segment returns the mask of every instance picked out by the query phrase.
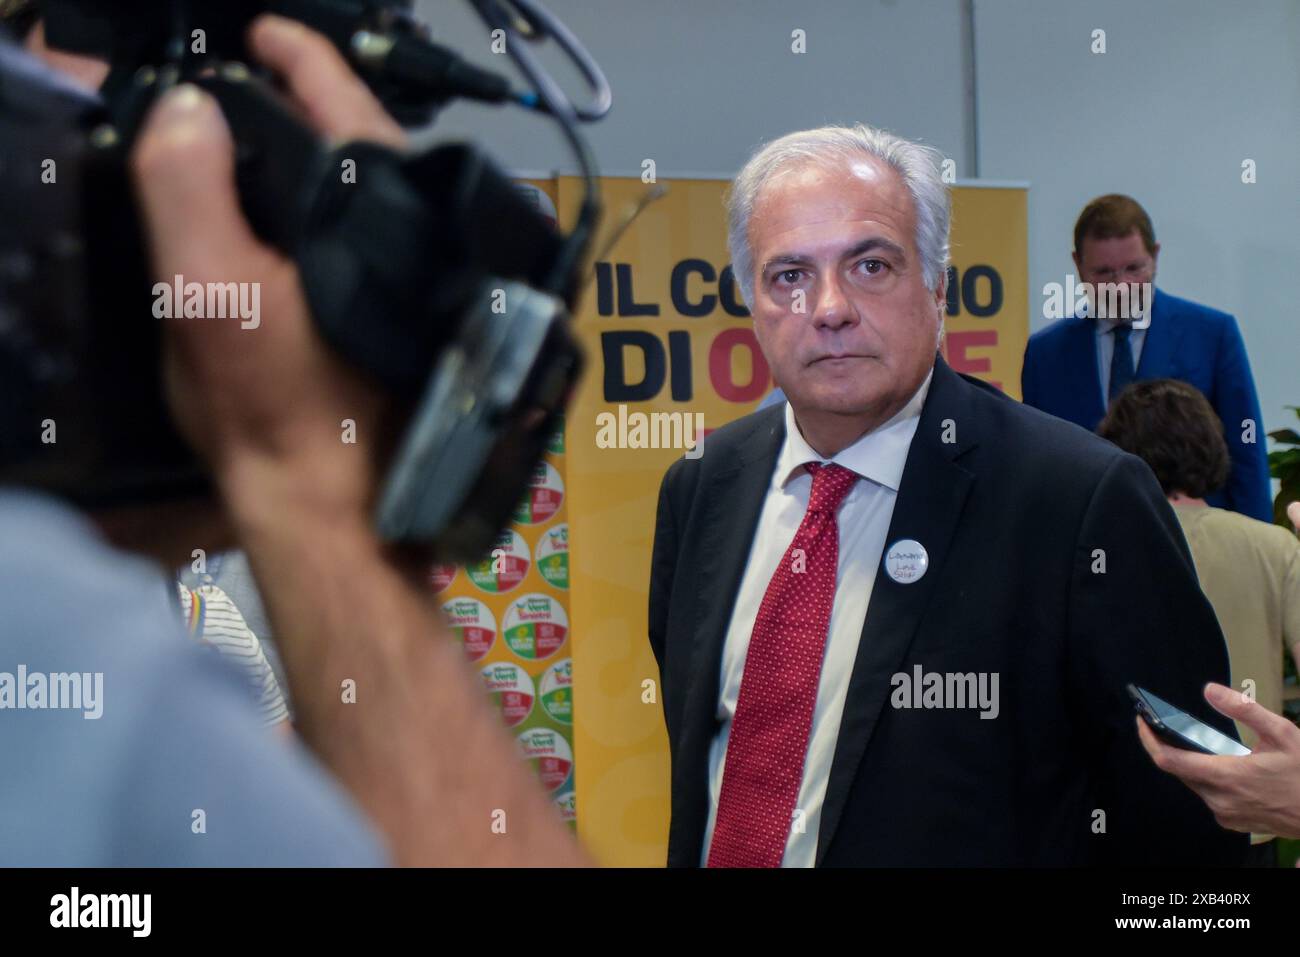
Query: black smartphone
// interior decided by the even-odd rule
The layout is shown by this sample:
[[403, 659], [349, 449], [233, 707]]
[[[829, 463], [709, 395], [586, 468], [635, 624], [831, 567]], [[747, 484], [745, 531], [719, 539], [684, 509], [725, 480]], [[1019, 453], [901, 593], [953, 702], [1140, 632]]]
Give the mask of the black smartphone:
[[1207, 754], [1241, 756], [1252, 754], [1250, 749], [1196, 718], [1142, 688], [1129, 683], [1127, 690], [1134, 703], [1138, 713], [1161, 739], [1174, 746]]

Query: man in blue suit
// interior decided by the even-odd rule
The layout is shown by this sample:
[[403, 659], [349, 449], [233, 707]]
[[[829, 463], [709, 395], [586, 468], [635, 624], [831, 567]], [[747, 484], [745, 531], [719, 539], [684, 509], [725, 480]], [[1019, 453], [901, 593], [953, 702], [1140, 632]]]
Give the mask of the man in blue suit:
[[1114, 397], [1131, 381], [1172, 377], [1192, 384], [1208, 398], [1222, 422], [1232, 461], [1227, 487], [1206, 501], [1269, 523], [1273, 518], [1263, 426], [1259, 402], [1242, 338], [1232, 315], [1166, 294], [1153, 286], [1159, 249], [1149, 216], [1133, 198], [1111, 193], [1089, 202], [1075, 224], [1073, 257], [1079, 279], [1095, 289], [1104, 284], [1127, 284], [1134, 309], [1123, 311], [1097, 309], [1098, 297], [1091, 296], [1084, 315], [1064, 318], [1029, 337], [1022, 370], [1022, 394], [1024, 403], [1094, 431]]

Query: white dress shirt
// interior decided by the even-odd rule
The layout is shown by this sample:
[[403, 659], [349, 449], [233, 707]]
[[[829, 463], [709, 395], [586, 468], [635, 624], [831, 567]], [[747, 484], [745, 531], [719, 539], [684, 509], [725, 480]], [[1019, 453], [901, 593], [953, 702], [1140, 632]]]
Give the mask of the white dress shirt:
[[[835, 592], [802, 779], [782, 867], [811, 867], [815, 863], [820, 817], [854, 661], [906, 460], [933, 373], [894, 417], [829, 459], [862, 477], [844, 499], [837, 516], [839, 544]], [[727, 632], [722, 657], [716, 717], [723, 722], [709, 752], [710, 807], [700, 864], [706, 865], [715, 824], [731, 724], [737, 705], [746, 657], [759, 606], [778, 565], [793, 540], [807, 509], [813, 479], [803, 464], [827, 461], [810, 447], [797, 427], [791, 405], [785, 404], [786, 437], [776, 461]]]

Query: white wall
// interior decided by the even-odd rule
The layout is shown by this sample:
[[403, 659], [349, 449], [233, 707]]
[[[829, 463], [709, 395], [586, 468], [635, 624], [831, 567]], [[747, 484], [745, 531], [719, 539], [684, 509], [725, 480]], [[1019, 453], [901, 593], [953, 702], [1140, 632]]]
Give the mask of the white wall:
[[[615, 108], [605, 121], [588, 128], [598, 161], [608, 174], [637, 172], [644, 157], [656, 159], [659, 175], [732, 174], [756, 144], [787, 131], [829, 122], [867, 121], [931, 143], [959, 161], [959, 176], [970, 175], [964, 159], [977, 143], [982, 178], [1030, 181], [1030, 294], [1068, 272], [1072, 222], [1088, 198], [1111, 190], [1131, 193], [1148, 208], [1163, 246], [1158, 281], [1165, 290], [1235, 313], [1243, 329], [1269, 430], [1289, 424], [1283, 405], [1300, 403], [1300, 321], [1292, 304], [1300, 270], [1300, 0], [1087, 0], [975, 0], [978, 129], [964, 127], [961, 0], [672, 0], [550, 0], [549, 6], [579, 34], [604, 66], [615, 90]], [[516, 113], [458, 104], [445, 111], [433, 134], [477, 138], [514, 170], [572, 169], [572, 163], [546, 122]], [[423, 1], [420, 6], [440, 38], [481, 64], [502, 69], [504, 59], [490, 53], [482, 26], [464, 3]], [[1248, 187], [1239, 181], [1242, 158], [1256, 160], [1259, 182]], [[1093, 28], [1106, 29], [1107, 53], [1097, 56], [1088, 50]], [[790, 31], [807, 31], [808, 53], [790, 53]], [[1043, 326], [1040, 297], [1031, 298], [1032, 328]]]
[[[732, 175], [757, 144], [795, 129], [863, 120], [933, 144], [947, 153], [962, 149], [960, 0], [813, 0], [798, 5], [784, 0], [543, 0], [584, 42], [603, 67], [614, 89], [614, 108], [604, 121], [586, 127], [601, 170], [613, 174], [639, 173], [643, 158], [654, 158], [660, 176], [698, 173]], [[572, 169], [573, 163], [549, 123], [522, 113], [458, 104], [447, 109], [435, 130], [440, 135], [474, 136], [515, 169]], [[507, 58], [490, 53], [485, 28], [464, 2], [421, 0], [419, 13], [435, 27], [436, 39], [462, 50], [473, 63], [501, 70]], [[806, 31], [807, 53], [791, 53], [791, 30]], [[581, 82], [556, 68], [556, 75], [573, 91], [581, 90]]]
[[[1030, 286], [1033, 329], [1046, 324], [1034, 292], [1074, 269], [1069, 258], [1073, 224], [1082, 206], [1096, 195], [1119, 191], [1136, 197], [1150, 213], [1162, 248], [1157, 283], [1168, 291], [1233, 313], [1241, 326], [1260, 393], [1266, 430], [1296, 422], [1284, 405], [1300, 405], [1300, 322], [1295, 303], [1300, 273], [1300, 1], [1252, 0], [1227, 4], [1211, 0], [1090, 0], [1087, 4], [1037, 0], [976, 0], [980, 172], [987, 177], [1021, 177], [1030, 180]], [[1252, 186], [1241, 183], [1241, 162], [1256, 160], [1258, 181]], [[1107, 53], [1090, 53], [1091, 32], [1105, 29]]]

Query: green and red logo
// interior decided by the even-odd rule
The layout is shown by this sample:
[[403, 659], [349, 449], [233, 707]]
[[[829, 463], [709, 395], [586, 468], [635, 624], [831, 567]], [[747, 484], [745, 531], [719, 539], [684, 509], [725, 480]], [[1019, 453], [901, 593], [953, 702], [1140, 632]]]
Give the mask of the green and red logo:
[[545, 531], [538, 540], [535, 555], [535, 559], [538, 571], [545, 581], [557, 589], [567, 590], [569, 586], [568, 523], [562, 523], [551, 529]]
[[556, 722], [571, 726], [573, 719], [572, 668], [572, 658], [565, 658], [546, 669], [541, 678], [539, 695], [543, 709]]
[[455, 598], [442, 605], [442, 611], [455, 636], [462, 642], [470, 661], [476, 661], [482, 658], [490, 651], [497, 635], [497, 624], [491, 611], [482, 601], [470, 598]]
[[542, 524], [551, 519], [559, 509], [564, 499], [564, 485], [557, 470], [549, 462], [541, 462], [536, 465], [530, 480], [530, 487], [516, 509], [513, 520], [516, 524], [533, 525]]
[[541, 660], [549, 657], [559, 650], [567, 637], [569, 626], [566, 612], [558, 601], [546, 595], [533, 593], [524, 595], [512, 602], [506, 611], [502, 629], [507, 646], [519, 657], [528, 660]]
[[522, 757], [533, 762], [542, 783], [550, 791], [556, 791], [568, 781], [573, 764], [572, 751], [568, 742], [558, 731], [542, 728], [534, 728], [520, 734], [517, 740]]
[[532, 679], [521, 666], [511, 663], [495, 663], [484, 667], [479, 674], [491, 699], [503, 716], [508, 727], [513, 727], [524, 721], [532, 711], [535, 698], [535, 691]]
[[505, 593], [518, 586], [527, 574], [530, 564], [530, 551], [527, 543], [521, 535], [512, 529], [506, 529], [498, 538], [491, 549], [488, 557], [478, 563], [468, 566], [466, 571], [473, 584], [481, 590], [491, 593]]

